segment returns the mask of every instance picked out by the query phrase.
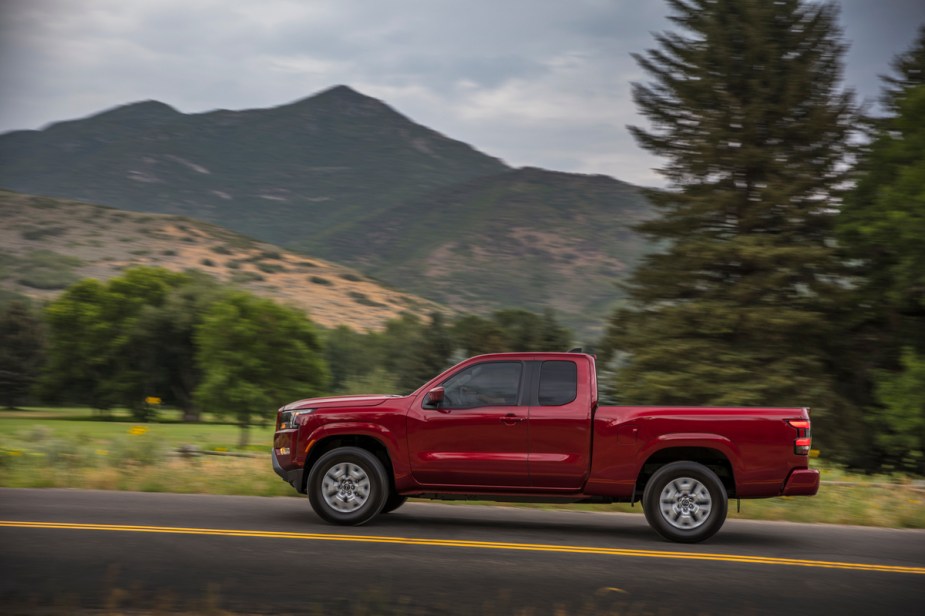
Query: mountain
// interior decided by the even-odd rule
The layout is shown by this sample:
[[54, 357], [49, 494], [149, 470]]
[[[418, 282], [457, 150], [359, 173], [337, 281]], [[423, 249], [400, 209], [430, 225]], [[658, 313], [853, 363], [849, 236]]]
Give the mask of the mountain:
[[341, 85], [293, 103], [268, 109], [183, 114], [163, 103], [148, 101], [119, 107], [88, 118], [54, 124], [40, 131], [18, 131], [0, 135], [0, 186], [23, 192], [89, 201], [128, 210], [176, 214], [218, 224], [248, 236], [356, 267], [391, 284], [463, 309], [482, 310], [513, 306], [539, 311], [548, 303], [564, 312], [566, 322], [583, 330], [595, 329], [618, 296], [615, 284], [647, 248], [627, 227], [650, 214], [638, 188], [611, 178], [509, 167], [497, 159], [415, 123], [382, 102]]
[[314, 232], [371, 212], [403, 203], [408, 196], [507, 169], [500, 161], [410, 121], [383, 103], [342, 85], [294, 103], [269, 109], [182, 114], [161, 103], [150, 101], [120, 107], [85, 119], [54, 124], [42, 131], [18, 131], [0, 136], [0, 186], [22, 192], [84, 200], [123, 209], [180, 214], [216, 223], [272, 243], [288, 244]]
[[354, 270], [254, 240], [214, 225], [173, 215], [135, 213], [86, 203], [0, 191], [0, 217], [5, 222], [0, 228], [0, 291], [48, 299], [79, 278], [92, 277], [104, 280], [115, 276], [129, 266], [147, 265], [164, 267], [175, 271], [198, 270], [252, 292], [305, 310], [316, 323], [328, 327], [344, 324], [358, 330], [378, 329], [404, 311], [424, 317], [433, 310], [444, 310], [427, 300], [389, 289]]

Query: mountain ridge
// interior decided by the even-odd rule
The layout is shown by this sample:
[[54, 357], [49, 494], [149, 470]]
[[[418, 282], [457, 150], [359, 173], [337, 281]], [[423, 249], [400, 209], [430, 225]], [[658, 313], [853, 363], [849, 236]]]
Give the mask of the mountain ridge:
[[[548, 303], [567, 312], [565, 321], [580, 328], [595, 326], [619, 297], [615, 284], [647, 248], [628, 228], [648, 215], [649, 207], [639, 188], [607, 176], [575, 174], [532, 168], [515, 169], [472, 146], [412, 121], [385, 103], [342, 84], [276, 107], [235, 111], [219, 109], [188, 115], [155, 100], [116, 107], [83, 119], [56, 123], [43, 130], [0, 134], [0, 186], [22, 192], [99, 203], [116, 208], [189, 216], [262, 240], [356, 267], [398, 288], [409, 289], [461, 309], [488, 310], [505, 306], [538, 310]], [[477, 255], [481, 268], [492, 267], [491, 254], [508, 269], [480, 278], [461, 254]], [[562, 257], [575, 263], [544, 271], [544, 261]], [[573, 297], [564, 302], [549, 289], [562, 288]], [[466, 283], [466, 298], [454, 297], [453, 287]], [[441, 243], [459, 248], [450, 252]]]

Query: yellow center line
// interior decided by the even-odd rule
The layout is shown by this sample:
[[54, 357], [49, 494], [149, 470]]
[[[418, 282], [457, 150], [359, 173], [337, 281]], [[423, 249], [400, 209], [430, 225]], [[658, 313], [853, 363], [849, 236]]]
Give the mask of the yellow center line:
[[848, 570], [914, 574], [925, 575], [925, 567], [901, 566], [878, 564], [829, 561], [713, 553], [688, 552], [541, 544], [382, 536], [222, 529], [127, 525], [13, 521], [0, 521], [0, 527], [81, 530], [119, 532], [155, 533], [233, 537], [245, 537], [389, 544], [544, 552], [605, 555], [614, 556], [763, 564]]

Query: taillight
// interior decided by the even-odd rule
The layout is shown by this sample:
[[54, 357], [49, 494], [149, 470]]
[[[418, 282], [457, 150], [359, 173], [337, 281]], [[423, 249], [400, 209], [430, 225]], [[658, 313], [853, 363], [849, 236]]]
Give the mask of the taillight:
[[808, 455], [811, 448], [811, 428], [810, 421], [806, 419], [791, 419], [786, 422], [796, 430], [796, 437], [794, 441], [794, 453], [798, 455]]

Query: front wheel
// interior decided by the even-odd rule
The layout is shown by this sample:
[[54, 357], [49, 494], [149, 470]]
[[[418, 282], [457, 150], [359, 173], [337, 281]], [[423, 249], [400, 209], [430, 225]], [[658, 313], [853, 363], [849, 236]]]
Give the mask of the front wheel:
[[387, 500], [381, 512], [383, 514], [389, 513], [399, 508], [407, 501], [407, 497], [400, 495], [396, 493], [392, 493]]
[[362, 525], [378, 515], [383, 508], [389, 495], [388, 477], [380, 460], [367, 450], [355, 447], [341, 447], [330, 451], [321, 456], [311, 469], [307, 484], [308, 498], [315, 512], [323, 519], [331, 523], [345, 525]]
[[648, 480], [643, 497], [643, 505], [645, 514], [650, 526], [666, 539], [684, 543], [696, 543], [711, 537], [721, 528], [726, 518], [728, 497], [724, 486], [715, 473], [702, 464], [686, 461], [681, 461], [664, 465]]

